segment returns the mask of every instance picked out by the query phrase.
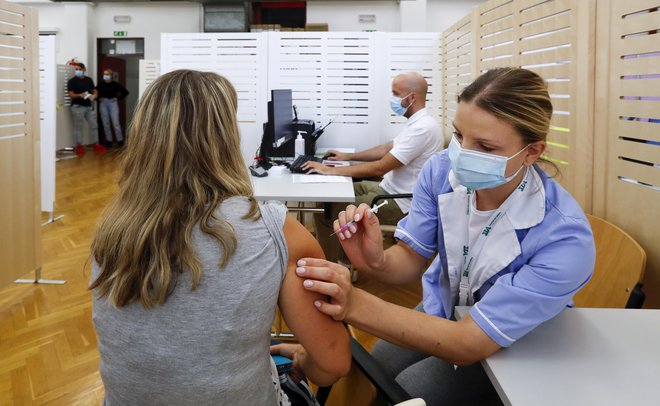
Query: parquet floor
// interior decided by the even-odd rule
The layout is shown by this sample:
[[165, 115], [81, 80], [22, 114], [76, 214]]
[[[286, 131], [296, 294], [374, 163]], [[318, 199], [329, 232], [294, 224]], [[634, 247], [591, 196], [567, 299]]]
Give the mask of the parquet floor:
[[[99, 156], [88, 153], [81, 159], [60, 160], [57, 164], [56, 215], [65, 215], [62, 219], [43, 227], [42, 245], [43, 251], [42, 279], [66, 279], [65, 285], [23, 285], [13, 284], [0, 290], [0, 405], [101, 405], [104, 391], [98, 370], [99, 357], [96, 338], [91, 318], [91, 296], [87, 288], [89, 280], [89, 249], [95, 224], [103, 208], [116, 190], [117, 156], [114, 152]], [[421, 289], [418, 283], [402, 289], [390, 289], [362, 275], [357, 285], [390, 301], [412, 307], [420, 300]], [[374, 345], [375, 338], [360, 332], [358, 338], [368, 349]], [[32, 278], [34, 274], [27, 274], [24, 278]]]

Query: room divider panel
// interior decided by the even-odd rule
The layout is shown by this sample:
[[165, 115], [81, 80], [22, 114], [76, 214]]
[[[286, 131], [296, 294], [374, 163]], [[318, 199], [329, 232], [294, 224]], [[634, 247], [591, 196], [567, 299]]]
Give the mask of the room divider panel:
[[604, 218], [622, 228], [640, 243], [647, 253], [647, 264], [644, 282], [647, 299], [645, 306], [660, 308], [660, 221], [658, 217], [660, 205], [660, 33], [660, 0], [619, 1], [613, 0], [598, 0], [596, 86], [595, 155], [594, 180], [594, 214]]
[[21, 275], [39, 268], [41, 264], [40, 197], [39, 133], [39, 76], [38, 61], [39, 43], [37, 14], [36, 10], [0, 0], [0, 223], [0, 286], [6, 285]]
[[573, 195], [587, 212], [591, 210], [592, 185], [593, 103], [593, 82], [595, 17], [595, 0], [492, 0], [477, 7], [469, 14], [443, 33], [444, 93], [444, 124], [445, 138], [449, 138], [453, 129], [451, 122], [455, 114], [457, 94], [480, 74], [492, 68], [514, 66], [532, 70], [540, 74], [547, 83], [554, 109], [548, 140], [546, 156], [560, 168], [558, 179]]

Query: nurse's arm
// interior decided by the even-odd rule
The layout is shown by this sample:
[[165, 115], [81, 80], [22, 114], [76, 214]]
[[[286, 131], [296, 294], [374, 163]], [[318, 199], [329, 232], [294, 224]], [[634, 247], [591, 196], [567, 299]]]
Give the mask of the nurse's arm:
[[314, 258], [305, 258], [298, 262], [297, 274], [303, 279], [305, 289], [329, 296], [329, 301], [317, 300], [313, 305], [320, 311], [338, 320], [342, 320], [378, 337], [395, 344], [422, 353], [432, 355], [458, 365], [468, 365], [486, 358], [498, 350], [500, 346], [487, 335], [473, 320], [467, 313], [460, 321], [448, 320], [387, 302], [367, 292], [352, 286], [348, 269], [334, 263]]
[[484, 359], [491, 355], [501, 348], [498, 344], [489, 337], [467, 314], [460, 321], [454, 321], [434, 316], [387, 302], [360, 289], [352, 289], [351, 304], [348, 308], [344, 321], [380, 338], [397, 345], [422, 353], [432, 355], [457, 365], [468, 365]]

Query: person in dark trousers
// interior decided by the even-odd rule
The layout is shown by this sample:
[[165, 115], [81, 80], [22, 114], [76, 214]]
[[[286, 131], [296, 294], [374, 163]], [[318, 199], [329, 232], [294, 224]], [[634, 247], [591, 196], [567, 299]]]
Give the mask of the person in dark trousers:
[[120, 147], [123, 146], [124, 142], [119, 115], [118, 101], [124, 99], [129, 93], [125, 87], [113, 79], [113, 71], [106, 68], [103, 72], [103, 80], [98, 84], [99, 102], [99, 107], [106, 139], [109, 143], [113, 143], [113, 136], [111, 130], [111, 125], [114, 130], [114, 139]]
[[101, 154], [108, 150], [98, 143], [98, 128], [96, 115], [91, 103], [97, 96], [97, 91], [93, 81], [90, 77], [85, 76], [85, 65], [82, 63], [77, 63], [74, 67], [74, 77], [67, 82], [67, 87], [69, 95], [71, 99], [71, 109], [73, 121], [73, 131], [76, 144], [75, 151], [78, 156], [84, 155], [85, 151], [82, 144], [82, 130], [83, 122], [85, 119], [88, 123], [92, 137], [96, 142], [93, 149], [94, 153]]

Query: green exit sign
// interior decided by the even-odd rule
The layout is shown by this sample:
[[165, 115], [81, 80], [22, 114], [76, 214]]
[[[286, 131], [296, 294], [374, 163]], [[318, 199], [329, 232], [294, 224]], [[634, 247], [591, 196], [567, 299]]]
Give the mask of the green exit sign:
[[126, 37], [128, 36], [127, 31], [114, 31], [113, 34], [114, 37]]

